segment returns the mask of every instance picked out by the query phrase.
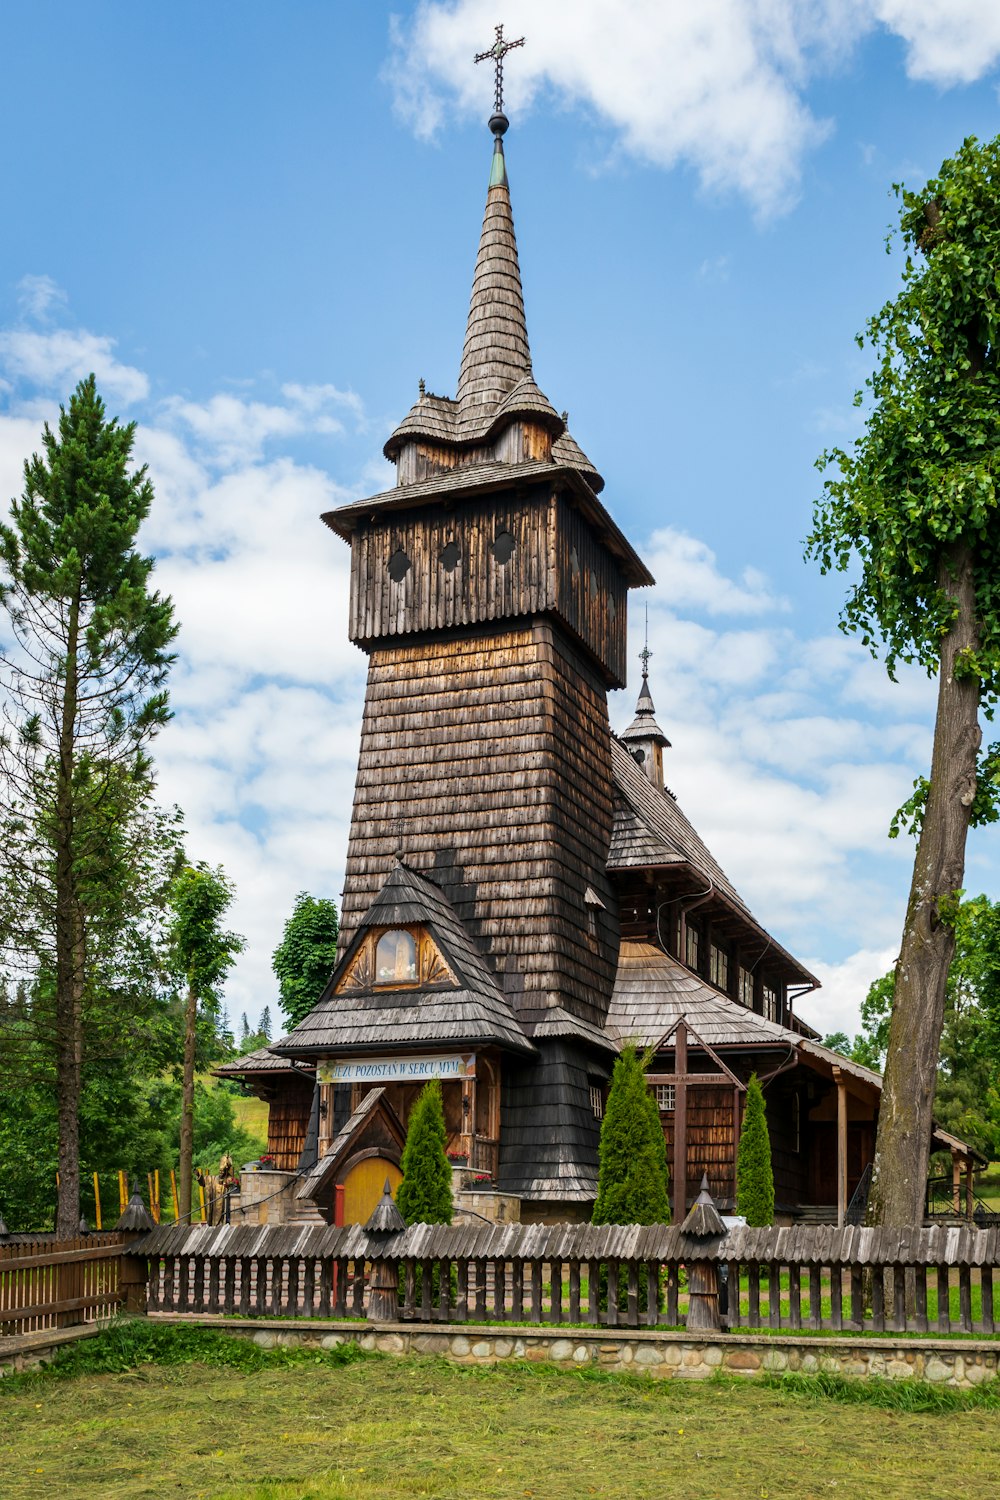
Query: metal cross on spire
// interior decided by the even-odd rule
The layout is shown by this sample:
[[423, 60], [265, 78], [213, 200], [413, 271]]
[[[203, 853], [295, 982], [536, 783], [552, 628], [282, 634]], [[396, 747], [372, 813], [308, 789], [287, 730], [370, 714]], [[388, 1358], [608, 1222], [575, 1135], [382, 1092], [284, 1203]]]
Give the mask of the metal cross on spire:
[[650, 650], [648, 646], [648, 603], [645, 610], [645, 641], [643, 650], [639, 654], [642, 664], [643, 678], [648, 677], [648, 663], [653, 653]]
[[525, 37], [512, 41], [506, 41], [503, 36], [503, 23], [495, 27], [495, 43], [489, 50], [475, 56], [474, 60], [476, 64], [492, 58], [495, 63], [495, 89], [494, 112], [498, 116], [503, 114], [503, 62], [507, 52], [525, 44]]

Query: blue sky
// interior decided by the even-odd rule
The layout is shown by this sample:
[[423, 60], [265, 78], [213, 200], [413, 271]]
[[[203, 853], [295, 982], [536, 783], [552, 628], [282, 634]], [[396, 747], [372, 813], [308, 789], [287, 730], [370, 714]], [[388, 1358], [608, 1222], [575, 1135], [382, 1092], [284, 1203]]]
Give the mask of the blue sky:
[[[111, 410], [140, 423], [137, 450], [150, 463], [158, 498], [147, 536], [183, 626], [172, 694], [177, 717], [158, 745], [163, 795], [186, 808], [192, 856], [224, 861], [240, 892], [235, 918], [251, 940], [229, 995], [234, 1016], [274, 1001], [268, 958], [296, 890], [340, 892], [364, 680], [364, 658], [346, 642], [347, 551], [316, 519], [321, 509], [392, 483], [380, 447], [425, 378], [430, 390], [453, 392], [489, 165], [491, 78], [470, 62], [500, 18], [528, 43], [508, 60], [508, 158], [536, 377], [607, 480], [606, 503], [651, 564], [658, 587], [632, 597], [634, 652], [649, 598], [653, 696], [670, 740], [668, 780], [760, 918], [826, 980], [804, 1011], [822, 1027], [852, 1027], [868, 981], [889, 964], [897, 947], [912, 848], [886, 841], [887, 821], [929, 759], [930, 684], [905, 674], [897, 688], [835, 629], [844, 580], [824, 580], [801, 558], [823, 447], [849, 441], [859, 419], [850, 402], [868, 367], [853, 337], [895, 285], [899, 264], [883, 250], [894, 180], [919, 186], [966, 135], [997, 131], [1000, 11], [986, 0], [575, 0], [382, 6], [377, 3], [98, 3], [86, 9], [52, 0], [5, 15], [7, 67], [0, 102], [0, 160], [7, 210], [0, 248], [0, 492], [18, 491], [20, 464], [78, 377], [94, 368]], [[968, 888], [1000, 894], [1000, 835], [986, 830], [971, 841]], [[613, 723], [630, 718], [636, 684], [612, 700]]]

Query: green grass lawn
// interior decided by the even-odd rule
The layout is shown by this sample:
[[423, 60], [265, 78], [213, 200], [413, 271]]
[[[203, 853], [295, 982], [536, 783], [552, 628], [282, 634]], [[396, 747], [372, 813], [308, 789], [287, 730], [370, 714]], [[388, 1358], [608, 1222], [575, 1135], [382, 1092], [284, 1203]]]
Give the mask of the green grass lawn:
[[[346, 1363], [293, 1351], [265, 1351], [216, 1335], [161, 1329], [145, 1333], [157, 1358], [172, 1359], [171, 1339], [189, 1340], [187, 1359], [203, 1351], [202, 1360], [17, 1380], [0, 1386], [0, 1462], [5, 1500], [50, 1496], [134, 1500], [172, 1495], [230, 1500], [374, 1500], [400, 1496], [566, 1499], [597, 1495], [609, 1500], [706, 1500], [716, 1497], [797, 1500], [828, 1495], [931, 1500], [994, 1496], [1000, 1449], [998, 1408], [938, 1393], [939, 1411], [910, 1411], [880, 1407], [878, 1389], [865, 1392], [860, 1404], [817, 1394], [815, 1382], [789, 1386], [730, 1380], [703, 1383], [570, 1373], [520, 1364], [487, 1369], [454, 1367], [438, 1361], [367, 1356]], [[92, 1362], [98, 1339], [78, 1347]], [[885, 1393], [894, 1406], [911, 1394]]]
[[232, 1095], [231, 1099], [237, 1125], [266, 1141], [268, 1130], [268, 1116], [269, 1106], [266, 1100], [252, 1096]]

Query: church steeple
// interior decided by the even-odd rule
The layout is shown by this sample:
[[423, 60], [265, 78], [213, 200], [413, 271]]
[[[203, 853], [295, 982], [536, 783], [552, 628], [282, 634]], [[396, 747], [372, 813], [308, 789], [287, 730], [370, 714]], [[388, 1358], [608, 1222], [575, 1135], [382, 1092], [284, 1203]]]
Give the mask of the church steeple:
[[664, 791], [663, 750], [671, 744], [655, 720], [655, 710], [648, 683], [648, 661], [652, 654], [646, 644], [640, 655], [643, 664], [642, 683], [637, 703], [635, 719], [619, 737], [655, 787], [660, 791]]
[[494, 136], [494, 151], [485, 212], [475, 270], [456, 398], [462, 420], [475, 414], [474, 408], [494, 410], [522, 379], [531, 377], [531, 362], [512, 210], [502, 141], [509, 122], [500, 112], [489, 120]]

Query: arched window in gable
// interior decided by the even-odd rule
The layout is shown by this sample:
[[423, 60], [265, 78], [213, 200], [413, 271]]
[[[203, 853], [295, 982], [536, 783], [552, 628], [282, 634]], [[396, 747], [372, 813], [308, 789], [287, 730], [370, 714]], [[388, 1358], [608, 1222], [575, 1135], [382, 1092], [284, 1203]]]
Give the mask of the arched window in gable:
[[378, 940], [375, 952], [375, 985], [387, 985], [414, 983], [418, 981], [417, 947], [414, 937], [407, 931], [400, 929], [387, 931]]

